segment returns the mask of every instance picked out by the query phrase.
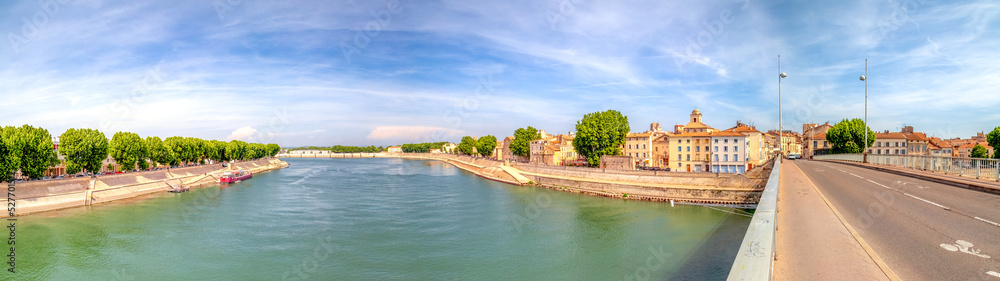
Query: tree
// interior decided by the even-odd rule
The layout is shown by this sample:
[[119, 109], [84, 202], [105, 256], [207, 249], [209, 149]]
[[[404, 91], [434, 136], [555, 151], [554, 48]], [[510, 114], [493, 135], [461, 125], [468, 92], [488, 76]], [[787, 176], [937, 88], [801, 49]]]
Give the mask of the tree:
[[477, 143], [476, 139], [475, 139], [470, 136], [467, 136], [463, 137], [459, 145], [458, 146], [458, 150], [464, 154], [469, 155], [473, 155], [474, 152], [475, 154], [475, 148], [477, 144]]
[[601, 156], [608, 155], [621, 155], [621, 148], [624, 144], [626, 136], [630, 130], [628, 118], [615, 110], [608, 110], [603, 112], [596, 112], [587, 114], [580, 120], [576, 123], [576, 136], [573, 142], [573, 145], [578, 154], [585, 157], [591, 166], [599, 165]]
[[994, 153], [993, 157], [999, 159], [1000, 159], [1000, 127], [996, 127], [995, 129], [990, 132], [987, 136], [987, 143], [994, 149]]
[[[863, 120], [856, 118], [850, 120], [844, 119], [833, 126], [826, 134], [826, 139], [832, 144], [831, 153], [835, 154], [856, 153], [862, 153], [863, 147], [870, 147], [875, 142], [876, 136], [872, 130], [867, 128]], [[867, 138], [868, 142], [866, 146], [864, 143], [866, 133], [869, 134]]]
[[29, 178], [41, 178], [47, 169], [59, 162], [58, 158], [53, 149], [52, 137], [46, 129], [27, 125], [20, 127], [10, 127], [0, 128], [0, 158], [4, 158], [0, 162], [0, 181], [7, 181], [19, 169], [22, 175]]
[[83, 171], [95, 173], [100, 171], [103, 160], [107, 159], [109, 152], [109, 144], [105, 135], [99, 131], [94, 129], [78, 129], [70, 128], [60, 136], [60, 144], [59, 153], [65, 156], [67, 173], [74, 174]]
[[226, 146], [226, 153], [227, 157], [231, 160], [245, 160], [246, 152], [246, 142], [241, 141], [237, 140], [231, 140]]
[[514, 138], [511, 142], [509, 148], [513, 154], [524, 157], [528, 157], [530, 153], [530, 142], [541, 138], [538, 130], [530, 126], [526, 128], [520, 128], [515, 130], [514, 134]]
[[988, 155], [988, 150], [983, 146], [979, 144], [976, 144], [972, 149], [970, 153], [970, 157], [973, 158], [986, 158], [990, 155]]
[[169, 165], [175, 161], [174, 158], [173, 151], [168, 147], [164, 143], [159, 137], [153, 136], [148, 136], [144, 141], [145, 146], [150, 160], [151, 161], [160, 165]]
[[112, 138], [109, 149], [112, 158], [125, 170], [134, 169], [141, 162], [145, 162], [145, 160], [148, 156], [148, 150], [144, 145], [143, 140], [140, 136], [134, 133], [126, 132], [117, 132]]
[[279, 145], [272, 143], [268, 144], [267, 145], [268, 154], [267, 152], [268, 157], [274, 157], [280, 152], [281, 148]]
[[495, 136], [487, 135], [488, 136], [480, 137], [477, 141], [477, 145], [476, 147], [479, 154], [484, 157], [491, 157], [497, 144], [497, 140]]
[[172, 136], [174, 137], [169, 137], [164, 140], [164, 146], [168, 148], [172, 153], [172, 161], [168, 164], [172, 166], [186, 162], [189, 157], [188, 153], [191, 151], [188, 147], [188, 145], [183, 137], [177, 136]]

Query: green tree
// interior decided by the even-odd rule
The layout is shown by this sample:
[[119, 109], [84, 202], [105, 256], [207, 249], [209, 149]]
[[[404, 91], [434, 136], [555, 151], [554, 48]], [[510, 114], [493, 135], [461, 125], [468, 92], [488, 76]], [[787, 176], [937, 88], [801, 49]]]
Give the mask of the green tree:
[[988, 151], [984, 146], [977, 144], [972, 149], [970, 153], [970, 157], [973, 158], [986, 158], [990, 155], [988, 155]]
[[476, 139], [475, 139], [470, 136], [464, 136], [458, 146], [458, 150], [464, 154], [469, 155], [473, 155], [474, 152], [475, 154], [475, 148], [477, 144], [477, 143]]
[[580, 120], [576, 123], [576, 136], [573, 142], [573, 146], [578, 153], [586, 158], [589, 165], [594, 166], [600, 164], [600, 157], [606, 155], [621, 155], [621, 148], [625, 142], [625, 137], [630, 130], [627, 116], [622, 115], [619, 111], [613, 110], [609, 110], [602, 112], [596, 112], [587, 114]]
[[103, 160], [107, 159], [109, 152], [109, 144], [105, 135], [99, 131], [94, 129], [78, 129], [70, 128], [60, 136], [60, 144], [59, 153], [65, 156], [67, 173], [74, 174], [83, 171], [96, 173], [100, 171]]
[[38, 128], [28, 125], [18, 127], [8, 126], [0, 129], [0, 157], [4, 158], [0, 162], [0, 181], [7, 181], [19, 169], [24, 177], [33, 178], [41, 178], [48, 168], [59, 163], [58, 158], [55, 154], [51, 136], [45, 128]]
[[232, 140], [227, 144], [226, 149], [226, 153], [227, 157], [231, 160], [245, 160], [246, 152], [246, 147], [247, 143], [242, 141], [236, 140]]
[[512, 154], [524, 157], [529, 157], [530, 151], [530, 142], [541, 138], [538, 130], [530, 126], [526, 128], [520, 128], [515, 130], [514, 134], [514, 138], [511, 142], [509, 149], [511, 150]]
[[987, 136], [987, 143], [994, 149], [994, 153], [993, 157], [999, 159], [1000, 159], [1000, 127], [996, 127], [995, 129], [990, 132]]
[[150, 161], [151, 161], [160, 165], [168, 165], [172, 164], [175, 160], [174, 159], [173, 151], [168, 147], [164, 143], [159, 137], [153, 136], [149, 136], [144, 139], [144, 144], [147, 149]]
[[[844, 119], [833, 126], [826, 134], [826, 138], [831, 144], [831, 153], [837, 154], [854, 153], [862, 153], [863, 147], [870, 147], [875, 142], [876, 136], [874, 132], [866, 126], [862, 119], [855, 118], [850, 120]], [[868, 141], [867, 145], [864, 144], [865, 136], [866, 132]]]
[[188, 145], [185, 141], [184, 137], [177, 136], [173, 136], [165, 139], [163, 143], [171, 152], [173, 156], [169, 165], [173, 166], [186, 162], [189, 157], [188, 153], [192, 152], [188, 147]]
[[135, 168], [141, 162], [145, 162], [145, 160], [148, 156], [148, 151], [144, 145], [143, 140], [140, 136], [134, 133], [126, 132], [117, 132], [111, 139], [109, 146], [111, 157], [121, 166], [123, 170], [130, 170]]
[[267, 152], [268, 157], [274, 157], [280, 152], [281, 148], [278, 144], [270, 143], [271, 144], [267, 144], [267, 146], [268, 154]]
[[487, 135], [488, 136], [480, 137], [477, 141], [477, 145], [476, 147], [479, 154], [484, 157], [491, 157], [497, 144], [497, 140], [495, 136]]

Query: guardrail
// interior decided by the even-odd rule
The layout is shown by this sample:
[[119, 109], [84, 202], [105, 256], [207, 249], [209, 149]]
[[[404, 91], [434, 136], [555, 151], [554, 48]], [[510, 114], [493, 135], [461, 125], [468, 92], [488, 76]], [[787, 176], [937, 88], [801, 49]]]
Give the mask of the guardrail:
[[776, 220], [781, 158], [777, 157], [755, 212], [734, 262], [727, 280], [771, 280], [773, 276], [773, 264], [776, 247]]
[[[868, 163], [873, 164], [927, 171], [938, 172], [968, 177], [974, 177], [978, 179], [992, 179], [1000, 182], [1000, 160], [996, 159], [951, 157], [937, 156], [911, 155], [878, 155], [868, 154]], [[818, 155], [813, 157], [814, 159], [825, 160], [839, 160], [857, 162], [862, 162], [863, 156], [860, 154], [835, 154], [831, 155]]]

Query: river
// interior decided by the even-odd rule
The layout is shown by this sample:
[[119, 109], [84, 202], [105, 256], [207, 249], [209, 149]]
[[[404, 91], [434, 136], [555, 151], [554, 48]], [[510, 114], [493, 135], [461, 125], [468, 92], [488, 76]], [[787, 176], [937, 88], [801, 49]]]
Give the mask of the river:
[[230, 186], [201, 188], [180, 194], [162, 193], [100, 205], [23, 216], [18, 218], [16, 274], [4, 273], [4, 279], [48, 280], [364, 280], [725, 280], [750, 220], [743, 210], [632, 201], [576, 194], [535, 187], [522, 187], [486, 180], [439, 161], [375, 158], [371, 159], [286, 159], [290, 168], [256, 175], [251, 179]]

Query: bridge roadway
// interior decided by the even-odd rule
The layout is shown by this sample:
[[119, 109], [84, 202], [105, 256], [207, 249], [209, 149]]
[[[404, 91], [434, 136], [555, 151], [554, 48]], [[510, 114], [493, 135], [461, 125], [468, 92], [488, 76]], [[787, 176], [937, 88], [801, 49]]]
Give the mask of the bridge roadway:
[[[1000, 196], [835, 162], [804, 160], [791, 161], [826, 198], [856, 232], [901, 280], [1000, 280]], [[815, 265], [819, 267], [836, 267], [835, 260], [829, 264]], [[841, 268], [849, 276], [852, 268]]]

